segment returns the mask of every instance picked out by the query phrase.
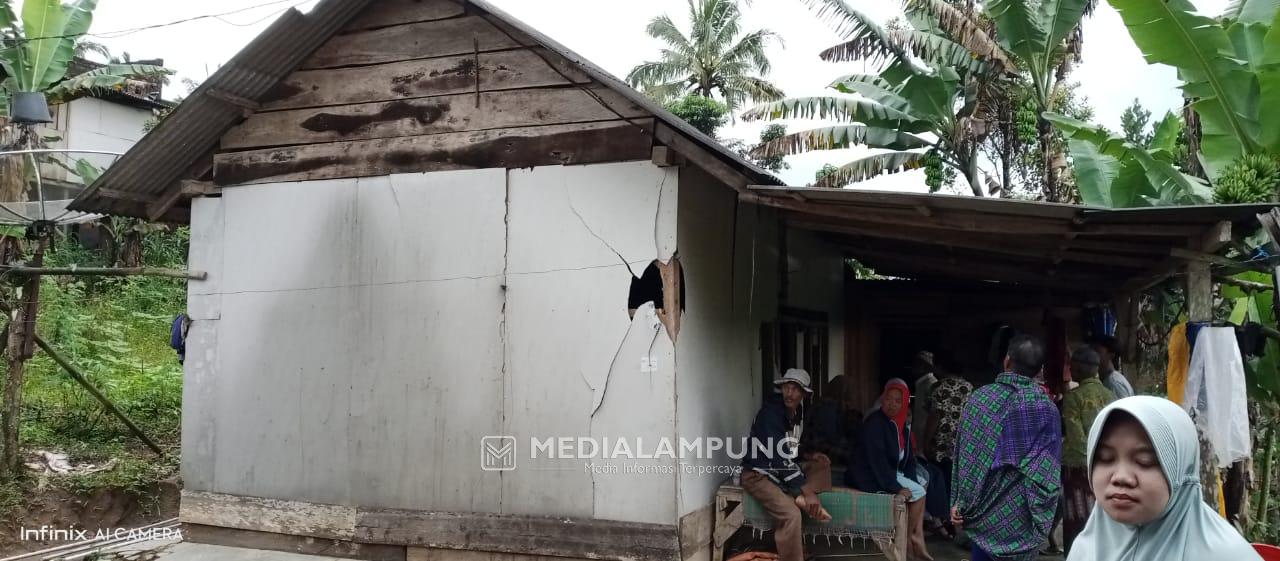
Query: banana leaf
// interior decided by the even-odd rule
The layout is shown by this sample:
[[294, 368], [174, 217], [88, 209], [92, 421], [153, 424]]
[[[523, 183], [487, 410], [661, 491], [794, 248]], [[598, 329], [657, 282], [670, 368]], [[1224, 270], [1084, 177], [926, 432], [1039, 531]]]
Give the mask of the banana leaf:
[[1200, 113], [1203, 133], [1202, 144], [1205, 168], [1211, 177], [1217, 177], [1220, 171], [1241, 155], [1258, 152], [1260, 148], [1259, 135], [1261, 128], [1258, 111], [1260, 91], [1258, 78], [1249, 69], [1248, 62], [1236, 58], [1237, 46], [1219, 20], [1199, 14], [1190, 0], [1110, 0], [1119, 12], [1137, 46], [1141, 49], [1147, 62], [1165, 64], [1175, 67], [1184, 83], [1182, 87], [1186, 96], [1197, 100], [1193, 107]]
[[75, 43], [87, 33], [92, 23], [93, 12], [96, 8], [97, 0], [78, 0], [70, 4], [63, 6], [63, 23], [60, 42], [48, 68], [37, 83], [36, 90], [43, 90], [65, 78], [69, 65], [75, 56]]
[[925, 164], [925, 155], [921, 153], [899, 151], [879, 154], [859, 159], [838, 168], [825, 176], [815, 184], [820, 187], [842, 187], [852, 183], [868, 180], [881, 175], [899, 173], [922, 168]]
[[23, 33], [27, 40], [23, 45], [24, 68], [18, 73], [19, 87], [24, 91], [41, 91], [41, 81], [51, 65], [61, 42], [58, 36], [62, 34], [63, 26], [63, 10], [58, 0], [25, 0], [22, 13]]

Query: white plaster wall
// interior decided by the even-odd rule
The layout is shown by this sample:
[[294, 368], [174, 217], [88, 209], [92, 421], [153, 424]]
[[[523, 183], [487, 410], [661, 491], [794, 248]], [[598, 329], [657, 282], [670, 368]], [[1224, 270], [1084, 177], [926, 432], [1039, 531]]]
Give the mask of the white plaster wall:
[[192, 284], [190, 302], [195, 321], [186, 370], [184, 421], [184, 476], [188, 490], [365, 506], [471, 511], [499, 510], [499, 475], [478, 469], [478, 440], [501, 430], [501, 326], [505, 176], [504, 170], [407, 175], [371, 179], [279, 184], [226, 189], [223, 198], [197, 201], [193, 214], [192, 266], [210, 271], [210, 280]]
[[[507, 368], [504, 426], [523, 448], [532, 437], [580, 437], [642, 439], [651, 443], [674, 436], [674, 350], [666, 331], [640, 312], [632, 322], [626, 311], [632, 270], [638, 275], [651, 261], [675, 249], [676, 172], [658, 168], [646, 162], [569, 167], [550, 167], [510, 171], [509, 238], [506, 322]], [[674, 460], [602, 460], [594, 463], [619, 466], [619, 474], [591, 474], [584, 460], [542, 460], [503, 475], [503, 513], [572, 516], [671, 524], [676, 519]], [[643, 466], [668, 466], [669, 474], [624, 474], [620, 466], [637, 463]], [[641, 358], [657, 360], [656, 372], [641, 372]]]
[[[760, 404], [761, 371], [759, 344], [760, 322], [772, 320], [776, 309], [777, 272], [775, 214], [754, 205], [736, 205], [736, 193], [692, 166], [681, 170], [679, 219], [680, 251], [685, 268], [687, 307], [677, 347], [677, 427], [682, 438], [720, 437], [741, 439], [749, 434], [750, 424]], [[730, 476], [719, 474], [680, 473], [680, 515], [686, 515], [712, 504], [717, 487]], [[740, 462], [723, 453], [708, 461], [685, 460], [693, 467], [735, 466]]]
[[[195, 321], [189, 343], [184, 406], [184, 474], [188, 490], [372, 507], [562, 516], [673, 524], [678, 510], [674, 459], [625, 461], [670, 470], [664, 474], [589, 474], [584, 460], [530, 461], [528, 439], [567, 436], [656, 441], [675, 438], [675, 347], [648, 305], [631, 321], [626, 308], [631, 273], [676, 251], [677, 172], [642, 163], [452, 172], [227, 188], [222, 199], [199, 199], [193, 208], [192, 267], [210, 272], [209, 281], [191, 284], [188, 303]], [[478, 464], [482, 436], [517, 436], [519, 456], [515, 472], [485, 472]], [[641, 369], [642, 357], [658, 366], [652, 372]]]
[[[62, 109], [68, 112], [66, 128], [62, 133], [67, 148], [83, 150], [98, 150], [125, 153], [145, 134], [144, 125], [153, 115], [152, 110], [128, 106], [91, 97], [76, 99]], [[115, 156], [90, 155], [77, 155], [101, 167], [106, 167], [113, 163]]]
[[845, 369], [845, 322], [844, 259], [839, 249], [825, 242], [811, 231], [789, 229], [787, 233], [787, 246], [789, 281], [785, 305], [806, 310], [825, 312], [828, 317], [829, 341], [828, 350], [829, 378], [843, 374]]

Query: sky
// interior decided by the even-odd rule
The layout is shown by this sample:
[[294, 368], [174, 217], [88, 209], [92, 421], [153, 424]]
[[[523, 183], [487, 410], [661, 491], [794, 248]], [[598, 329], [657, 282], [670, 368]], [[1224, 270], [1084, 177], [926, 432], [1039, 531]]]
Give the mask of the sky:
[[[316, 0], [100, 0], [91, 32], [115, 53], [129, 52], [133, 59], [160, 58], [178, 74], [165, 96], [184, 95], [181, 79], [203, 80], [291, 6], [306, 11]], [[636, 64], [656, 57], [661, 44], [643, 33], [648, 20], [667, 13], [679, 24], [687, 21], [687, 0], [490, 0], [494, 4], [616, 75], [623, 76]], [[1097, 122], [1118, 131], [1121, 113], [1137, 98], [1157, 117], [1182, 105], [1173, 69], [1148, 65], [1132, 42], [1118, 14], [1104, 1], [1086, 22], [1084, 60], [1072, 76], [1095, 109]], [[837, 35], [798, 0], [755, 0], [743, 8], [745, 29], [767, 28], [781, 35], [785, 43], [769, 48], [773, 69], [768, 77], [792, 96], [823, 95], [831, 81], [840, 75], [876, 70], [859, 62], [836, 64], [820, 61], [818, 52], [839, 42]], [[839, 165], [870, 153], [865, 148], [804, 154], [788, 158], [791, 168], [778, 174], [792, 186], [812, 183], [814, 172], [827, 163]], [[923, 172], [910, 172], [863, 182], [859, 187], [902, 190], [923, 190]], [[900, 12], [893, 0], [849, 0], [854, 6], [877, 18], [889, 19]], [[737, 120], [719, 132], [721, 137], [756, 141], [764, 124]], [[1218, 15], [1228, 0], [1192, 0], [1200, 12]], [[216, 14], [182, 24], [122, 33], [116, 32]], [[786, 121], [791, 132], [822, 125], [811, 121]]]

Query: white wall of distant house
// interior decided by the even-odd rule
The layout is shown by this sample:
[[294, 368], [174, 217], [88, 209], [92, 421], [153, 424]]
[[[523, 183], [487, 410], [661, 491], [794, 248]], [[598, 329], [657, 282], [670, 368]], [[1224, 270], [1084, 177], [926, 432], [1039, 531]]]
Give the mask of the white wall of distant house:
[[[145, 123], [155, 115], [151, 109], [137, 107], [92, 97], [84, 97], [62, 104], [55, 105], [50, 108], [55, 121], [40, 130], [45, 137], [58, 137], [56, 141], [48, 143], [48, 147], [70, 150], [86, 150], [110, 152], [124, 154], [146, 134]], [[82, 157], [100, 168], [109, 167], [118, 157], [110, 155], [74, 153], [66, 156], [68, 163]], [[53, 175], [52, 179], [66, 179], [74, 183], [80, 183], [77, 179], [46, 165], [41, 171], [48, 171]]]

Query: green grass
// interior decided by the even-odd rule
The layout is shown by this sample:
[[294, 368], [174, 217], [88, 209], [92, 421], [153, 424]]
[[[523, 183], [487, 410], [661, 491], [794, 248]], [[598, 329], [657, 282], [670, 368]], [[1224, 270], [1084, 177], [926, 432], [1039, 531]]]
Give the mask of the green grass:
[[[169, 347], [169, 328], [174, 317], [185, 309], [186, 289], [184, 281], [143, 277], [120, 278], [56, 277], [42, 281], [38, 332], [52, 347], [85, 374], [86, 378], [169, 454], [161, 460], [42, 350], [29, 361], [23, 391], [22, 441], [26, 450], [42, 449], [69, 454], [72, 463], [117, 461], [115, 468], [94, 474], [50, 477], [49, 483], [72, 492], [89, 492], [107, 487], [142, 493], [177, 472], [183, 373], [174, 350]], [[185, 268], [186, 230], [170, 233], [151, 233], [144, 244], [146, 265]], [[47, 266], [110, 266], [98, 254], [83, 250], [71, 240], [59, 239], [45, 258]], [[0, 511], [8, 504], [6, 488], [0, 486]]]

